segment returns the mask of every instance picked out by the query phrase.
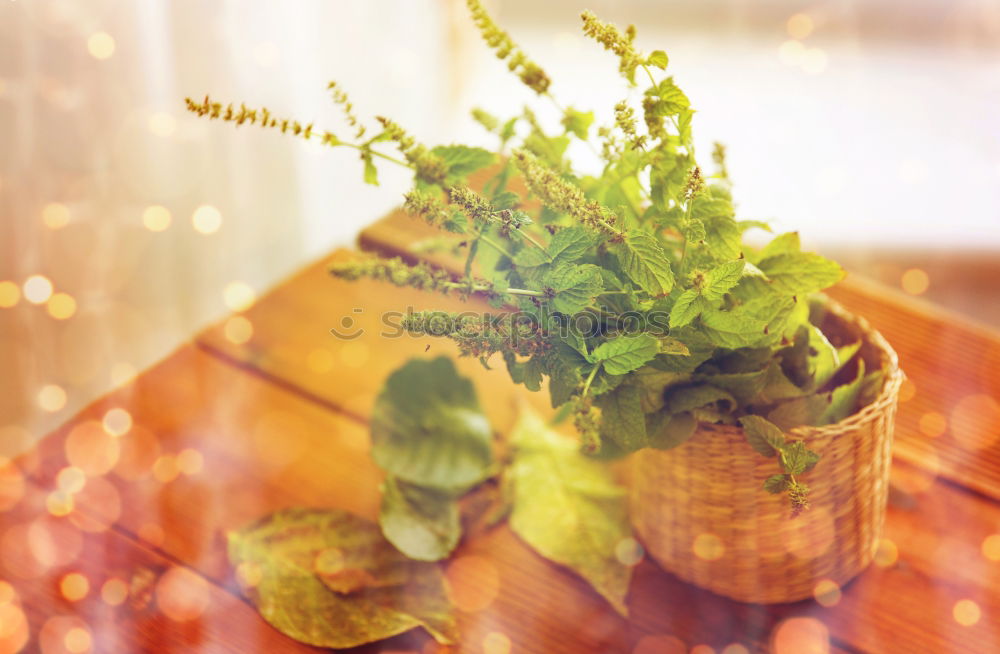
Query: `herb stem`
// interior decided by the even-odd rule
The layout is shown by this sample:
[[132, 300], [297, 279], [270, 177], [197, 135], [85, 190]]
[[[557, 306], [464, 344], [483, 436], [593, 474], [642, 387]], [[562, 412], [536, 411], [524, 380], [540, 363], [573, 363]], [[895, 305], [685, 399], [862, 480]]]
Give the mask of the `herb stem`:
[[510, 259], [513, 259], [514, 255], [508, 250], [490, 237], [485, 234], [480, 234], [479, 239], [496, 250]]
[[414, 169], [414, 166], [410, 163], [372, 149], [356, 144], [342, 141], [340, 145], [351, 147], [360, 151], [366, 151], [373, 155], [396, 164], [407, 168]]
[[581, 398], [586, 397], [589, 391], [589, 389], [598, 371], [602, 365], [598, 364], [593, 367], [593, 368], [585, 381], [583, 389], [581, 394]]

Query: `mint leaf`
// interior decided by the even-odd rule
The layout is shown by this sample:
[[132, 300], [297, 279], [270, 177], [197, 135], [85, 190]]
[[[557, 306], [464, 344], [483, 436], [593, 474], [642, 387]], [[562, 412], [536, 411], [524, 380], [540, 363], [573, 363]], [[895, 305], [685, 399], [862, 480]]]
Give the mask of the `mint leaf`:
[[748, 442], [754, 450], [766, 457], [772, 457], [785, 446], [786, 440], [782, 431], [776, 426], [760, 416], [750, 415], [739, 418], [740, 423], [744, 430]]
[[757, 261], [761, 261], [768, 258], [782, 254], [790, 254], [799, 253], [801, 250], [800, 238], [798, 232], [787, 232], [779, 235], [772, 239], [757, 255]]
[[382, 496], [379, 522], [383, 535], [401, 552], [411, 559], [426, 561], [436, 561], [446, 558], [456, 546], [461, 535], [458, 504], [452, 495], [438, 490], [412, 485], [390, 476], [382, 484]]
[[495, 163], [495, 155], [487, 150], [481, 148], [462, 145], [435, 146], [431, 152], [442, 159], [448, 170], [446, 178], [447, 185], [454, 185], [460, 183], [470, 174]]
[[804, 295], [822, 290], [840, 281], [846, 274], [840, 265], [815, 253], [804, 253], [800, 252], [775, 255], [762, 260], [759, 264], [760, 269], [767, 275], [774, 287], [778, 290], [791, 295]]
[[582, 366], [590, 367], [584, 357], [570, 346], [560, 341], [556, 343], [546, 356], [545, 361], [549, 377], [549, 389], [552, 408], [556, 408], [566, 403], [577, 389], [583, 382], [580, 372]]
[[555, 233], [547, 248], [547, 252], [552, 258], [553, 265], [572, 263], [582, 257], [594, 244], [594, 238], [588, 230], [579, 226], [572, 226], [561, 229]]
[[777, 474], [767, 478], [764, 483], [763, 489], [770, 493], [775, 494], [781, 493], [788, 488], [789, 482], [788, 476], [785, 474]]
[[714, 216], [701, 219], [705, 229], [705, 242], [708, 250], [712, 256], [719, 260], [727, 260], [739, 258], [742, 253], [742, 235], [739, 227], [731, 217], [721, 216]]
[[410, 483], [443, 489], [468, 488], [489, 476], [492, 466], [491, 433], [489, 422], [480, 407], [471, 381], [458, 375], [450, 359], [444, 356], [431, 360], [413, 359], [390, 375], [376, 401], [371, 424], [372, 445], [371, 454], [376, 463], [388, 473]]
[[605, 342], [596, 347], [587, 359], [593, 364], [602, 364], [606, 372], [613, 375], [625, 374], [637, 369], [655, 357], [659, 352], [659, 343], [657, 339], [648, 333], [631, 336], [621, 336]]
[[610, 466], [581, 455], [575, 443], [550, 430], [536, 414], [524, 410], [512, 432], [513, 458], [508, 474], [513, 490], [513, 503], [509, 523], [512, 530], [531, 547], [544, 557], [571, 570], [582, 577], [622, 615], [628, 615], [625, 601], [632, 569], [618, 560], [615, 550], [622, 540], [631, 536], [624, 489], [616, 484]]
[[655, 50], [649, 54], [646, 61], [647, 65], [656, 67], [662, 70], [666, 68], [669, 60], [667, 54], [661, 50]]
[[662, 247], [654, 236], [644, 231], [636, 230], [625, 234], [624, 240], [616, 249], [617, 257], [623, 272], [644, 291], [655, 297], [666, 296], [674, 286], [674, 278], [670, 263]]
[[594, 116], [593, 112], [581, 112], [576, 110], [569, 106], [565, 111], [563, 116], [561, 122], [566, 131], [573, 134], [581, 140], [587, 141], [589, 129], [594, 120]]
[[812, 469], [820, 459], [820, 456], [808, 449], [802, 441], [796, 441], [784, 445], [781, 450], [781, 463], [788, 473], [794, 475], [802, 474]]
[[640, 391], [636, 386], [621, 385], [614, 390], [599, 397], [596, 401], [601, 410], [601, 421], [600, 428], [602, 437], [608, 439], [624, 451], [629, 452], [645, 447], [648, 443], [645, 426], [645, 416], [642, 409]]
[[671, 310], [669, 321], [669, 325], [672, 329], [683, 327], [691, 323], [701, 312], [706, 307], [700, 295], [696, 289], [688, 289], [680, 295]]
[[544, 284], [554, 292], [552, 299], [552, 306], [555, 310], [569, 315], [576, 314], [594, 303], [595, 298], [603, 289], [602, 278], [597, 266], [590, 264], [581, 265], [567, 264], [553, 269], [544, 278]]
[[705, 279], [705, 283], [701, 290], [701, 295], [710, 301], [718, 301], [741, 280], [746, 265], [744, 260], [737, 260], [724, 263], [708, 272]]
[[654, 115], [663, 116], [676, 115], [690, 107], [690, 102], [688, 98], [674, 82], [672, 77], [667, 77], [659, 82], [657, 85], [646, 90], [645, 95], [656, 97], [657, 100], [653, 108]]
[[865, 374], [865, 360], [858, 358], [858, 371], [854, 380], [836, 388], [828, 395], [829, 399], [828, 405], [820, 417], [818, 424], [831, 424], [836, 423], [854, 413], [857, 407], [858, 400]]

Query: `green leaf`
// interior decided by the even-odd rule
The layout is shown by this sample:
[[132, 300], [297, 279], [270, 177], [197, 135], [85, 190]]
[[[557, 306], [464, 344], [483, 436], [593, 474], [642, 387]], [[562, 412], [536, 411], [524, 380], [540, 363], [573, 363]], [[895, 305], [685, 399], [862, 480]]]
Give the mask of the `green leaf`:
[[865, 367], [864, 360], [859, 358], [857, 375], [853, 381], [835, 388], [828, 396], [829, 400], [828, 405], [820, 417], [820, 424], [832, 424], [844, 419], [855, 412], [858, 403], [858, 399], [865, 376]]
[[472, 173], [493, 164], [495, 160], [495, 155], [487, 150], [481, 148], [462, 145], [436, 146], [430, 151], [443, 160], [448, 169], [447, 176], [447, 184], [452, 185], [458, 183]]
[[324, 648], [349, 648], [388, 638], [422, 625], [440, 644], [457, 643], [458, 635], [441, 572], [436, 565], [410, 561], [386, 542], [375, 524], [340, 510], [286, 509], [270, 515], [242, 529], [228, 534], [228, 554], [233, 567], [253, 570], [258, 582], [243, 591], [265, 620], [281, 632], [301, 642]]
[[597, 403], [601, 410], [601, 422], [600, 427], [602, 437], [609, 439], [625, 452], [629, 452], [648, 446], [644, 414], [642, 410], [640, 389], [635, 386], [623, 385], [597, 398]]
[[705, 279], [705, 283], [701, 290], [701, 294], [709, 301], [720, 301], [728, 291], [738, 284], [744, 274], [745, 260], [736, 260], [722, 264], [708, 272]]
[[616, 249], [617, 257], [622, 270], [630, 279], [651, 296], [658, 297], [667, 295], [674, 286], [674, 278], [670, 263], [662, 247], [655, 237], [644, 231], [634, 230], [626, 233], [623, 241]]
[[740, 423], [744, 430], [748, 442], [754, 450], [766, 457], [774, 456], [777, 450], [783, 448], [786, 442], [784, 434], [778, 427], [762, 417], [754, 415], [750, 415], [739, 418]]
[[690, 107], [690, 102], [686, 95], [675, 84], [672, 77], [668, 77], [661, 80], [656, 86], [648, 88], [645, 94], [657, 97], [658, 99], [653, 109], [655, 115], [662, 116], [676, 115]]
[[789, 316], [796, 305], [796, 301], [790, 297], [783, 297], [769, 294], [755, 297], [727, 311], [716, 309], [709, 307], [701, 313], [701, 320], [704, 334], [714, 343], [721, 347], [733, 349], [748, 347], [760, 347], [772, 345], [781, 340]]
[[568, 133], [571, 133], [581, 140], [587, 141], [589, 129], [594, 120], [594, 116], [593, 112], [581, 112], [570, 107], [566, 109], [561, 122]]
[[697, 421], [691, 413], [683, 413], [672, 415], [661, 413], [655, 418], [647, 418], [647, 430], [650, 446], [657, 449], [670, 449], [678, 446], [686, 442], [696, 433]]
[[583, 381], [580, 372], [582, 366], [591, 367], [581, 354], [565, 343], [559, 341], [548, 353], [545, 360], [549, 376], [549, 388], [552, 408], [556, 408], [566, 403]]
[[705, 230], [705, 241], [709, 252], [718, 260], [738, 259], [742, 253], [742, 236], [740, 228], [731, 217], [715, 216], [702, 219]]
[[603, 284], [599, 268], [591, 264], [580, 265], [566, 264], [553, 269], [544, 278], [544, 284], [554, 292], [552, 299], [552, 307], [557, 311], [570, 315], [575, 314], [592, 305], [596, 297], [603, 289]]
[[391, 374], [376, 401], [371, 424], [373, 460], [390, 474], [410, 483], [444, 489], [468, 488], [488, 477], [492, 468], [491, 431], [489, 423], [479, 406], [471, 381], [458, 375], [450, 359], [444, 356], [431, 360], [413, 359]]
[[688, 289], [681, 294], [672, 308], [670, 313], [669, 324], [672, 329], [683, 327], [691, 323], [701, 312], [706, 306], [703, 299], [696, 289]]
[[588, 230], [579, 226], [570, 226], [557, 231], [546, 249], [548, 254], [552, 257], [553, 266], [575, 262], [583, 256], [594, 244], [594, 238]]
[[775, 255], [762, 260], [759, 264], [760, 269], [767, 275], [774, 287], [778, 290], [791, 295], [804, 295], [822, 290], [840, 281], [846, 274], [840, 265], [815, 253], [800, 252]]
[[627, 513], [624, 490], [615, 483], [610, 467], [580, 454], [575, 443], [549, 430], [537, 415], [524, 410], [513, 432], [512, 440], [515, 450], [509, 474], [513, 487], [513, 505], [509, 524], [514, 532], [541, 555], [556, 563], [567, 567], [582, 577], [622, 615], [628, 615], [625, 601], [632, 570], [617, 559], [616, 550], [620, 543], [631, 535]]
[[669, 60], [667, 54], [661, 50], [655, 50], [649, 54], [646, 61], [647, 65], [656, 67], [662, 70], [666, 68]]
[[804, 425], [822, 425], [821, 417], [829, 404], [829, 393], [821, 393], [790, 399], [782, 402], [769, 412], [767, 418], [782, 429], [787, 430]]
[[768, 258], [782, 254], [790, 254], [799, 253], [801, 250], [800, 238], [798, 232], [787, 232], [779, 235], [774, 238], [758, 253], [756, 258], [758, 262]]
[[763, 488], [768, 492], [774, 494], [778, 494], [787, 489], [789, 482], [788, 476], [784, 474], [777, 474], [767, 478], [764, 483]]
[[671, 413], [687, 412], [720, 402], [726, 404], [731, 411], [737, 404], [735, 398], [725, 390], [706, 384], [699, 384], [674, 388], [666, 392], [665, 403], [667, 410]]
[[588, 358], [591, 363], [603, 365], [605, 371], [613, 375], [625, 374], [637, 369], [655, 357], [659, 352], [659, 341], [651, 335], [643, 333], [638, 335], [622, 336], [606, 341], [595, 348]]
[[461, 536], [461, 527], [457, 502], [453, 496], [439, 490], [412, 485], [390, 476], [382, 483], [382, 497], [379, 522], [383, 534], [398, 550], [412, 559], [424, 561], [436, 561], [446, 558], [456, 546]]
[[795, 475], [802, 474], [812, 469], [820, 459], [820, 456], [808, 449], [802, 441], [794, 441], [796, 442], [786, 443], [781, 449], [781, 462], [786, 471], [790, 474]]
[[362, 154], [362, 158], [364, 166], [363, 178], [365, 183], [373, 185], [379, 185], [378, 178], [377, 169], [373, 162], [373, 158], [370, 151], [365, 150]]
[[696, 380], [710, 383], [714, 386], [728, 391], [736, 400], [737, 406], [742, 407], [752, 403], [758, 396], [764, 387], [768, 377], [768, 368], [742, 373], [721, 373], [700, 375], [696, 376]]

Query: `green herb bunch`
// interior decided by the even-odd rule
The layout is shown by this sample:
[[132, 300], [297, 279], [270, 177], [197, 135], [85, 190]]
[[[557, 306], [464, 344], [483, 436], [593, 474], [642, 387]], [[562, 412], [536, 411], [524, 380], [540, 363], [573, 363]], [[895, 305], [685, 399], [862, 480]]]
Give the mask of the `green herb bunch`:
[[[530, 108], [505, 120], [477, 108], [472, 117], [496, 137], [496, 151], [462, 145], [423, 146], [392, 120], [381, 117], [368, 139], [343, 89], [330, 84], [355, 138], [349, 139], [258, 109], [187, 99], [191, 112], [240, 124], [257, 125], [359, 152], [366, 182], [378, 184], [378, 164], [391, 163], [412, 169], [415, 187], [404, 197], [407, 212], [453, 236], [466, 261], [461, 276], [429, 265], [375, 257], [334, 265], [331, 274], [346, 279], [370, 278], [442, 293], [482, 296], [508, 312], [475, 320], [442, 312], [409, 315], [403, 324], [409, 331], [452, 338], [464, 354], [487, 360], [499, 353], [515, 382], [537, 392], [547, 377], [552, 406], [573, 417], [586, 453], [608, 457], [647, 447], [674, 448], [692, 437], [699, 421], [742, 425], [755, 449], [779, 462], [765, 490], [788, 493], [796, 511], [807, 505], [808, 487], [795, 477], [811, 469], [819, 458], [800, 442], [786, 441], [782, 429], [837, 422], [871, 400], [881, 386], [881, 371], [866, 373], [857, 342], [835, 346], [818, 325], [822, 307], [809, 297], [839, 281], [845, 273], [837, 263], [801, 249], [797, 233], [780, 234], [759, 250], [743, 245], [743, 234], [750, 229], [770, 230], [764, 222], [736, 219], [723, 146], [714, 146], [712, 173], [697, 163], [691, 130], [695, 110], [667, 70], [669, 57], [662, 51], [639, 52], [631, 25], [624, 32], [584, 11], [583, 32], [617, 57], [624, 82], [611, 124], [595, 127], [594, 113], [560, 105], [554, 98], [551, 78], [494, 23], [478, 0], [466, 1], [486, 43], [530, 89], [560, 109], [559, 128], [545, 127]], [[604, 162], [600, 176], [580, 174], [566, 153], [574, 139], [586, 143]], [[468, 178], [476, 172], [486, 182], [471, 189]]]

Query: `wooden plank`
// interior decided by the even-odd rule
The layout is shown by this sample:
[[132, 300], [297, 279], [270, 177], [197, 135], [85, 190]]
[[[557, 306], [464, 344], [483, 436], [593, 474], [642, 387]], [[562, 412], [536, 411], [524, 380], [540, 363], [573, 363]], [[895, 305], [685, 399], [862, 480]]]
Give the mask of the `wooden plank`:
[[[910, 380], [898, 416], [894, 455], [917, 465], [929, 466], [948, 479], [1000, 500], [1000, 374], [1000, 333], [970, 321], [959, 315], [907, 296], [883, 286], [852, 275], [830, 291], [830, 295], [867, 320], [886, 337], [899, 354], [901, 365]], [[397, 211], [362, 231], [358, 241], [363, 248], [409, 259], [421, 258], [453, 271], [458, 271], [458, 261], [447, 253], [415, 254], [414, 245], [425, 242], [438, 231]], [[932, 438], [920, 429], [922, 419], [926, 428], [941, 418], [948, 424], [944, 433]]]
[[[631, 651], [643, 637], [671, 635], [689, 647], [702, 642], [720, 648], [737, 641], [755, 651], [763, 648], [782, 619], [803, 616], [822, 621], [845, 649], [919, 651], [925, 644], [937, 651], [979, 651], [997, 637], [995, 622], [985, 619], [973, 627], [958, 629], [950, 615], [950, 606], [961, 597], [976, 600], [987, 617], [1000, 611], [996, 594], [988, 592], [989, 563], [972, 555], [971, 546], [1000, 521], [1000, 511], [990, 502], [970, 497], [947, 485], [924, 494], [925, 479], [908, 480], [909, 493], [890, 509], [888, 537], [899, 541], [899, 563], [869, 572], [847, 589], [837, 607], [824, 608], [814, 602], [763, 608], [729, 601], [682, 583], [646, 561], [637, 568], [630, 598], [632, 621], [621, 620], [582, 581], [531, 552], [505, 526], [471, 537], [455, 555], [463, 574], [453, 574], [455, 582], [483, 600], [481, 609], [460, 611], [463, 640], [473, 651], [492, 632], [501, 631], [511, 639], [517, 652]], [[96, 438], [82, 457], [74, 442], [112, 409], [127, 408], [134, 424], [131, 431], [115, 440], [121, 445], [146, 433], [155, 435], [159, 453], [175, 454], [191, 448], [202, 452], [203, 469], [170, 480], [137, 474], [142, 460], [163, 472], [152, 457], [129, 457], [87, 483], [99, 488], [111, 485], [122, 508], [115, 528], [143, 535], [169, 557], [193, 567], [217, 584], [234, 585], [223, 554], [223, 532], [285, 505], [321, 505], [342, 507], [371, 518], [376, 514], [378, 473], [368, 458], [365, 426], [331, 412], [321, 403], [303, 397], [196, 349], [186, 347], [121, 391], [98, 402], [44, 442], [34, 459], [33, 475], [48, 493], [58, 484], [59, 474], [70, 462], [95, 471], [108, 464]], [[108, 518], [109, 493], [77, 495], [76, 520]], [[420, 647], [427, 639], [416, 632], [397, 642], [404, 647]], [[963, 564], [943, 569], [940, 564], [941, 552], [955, 553]]]
[[73, 517], [55, 517], [46, 510], [46, 495], [29, 482], [22, 497], [12, 509], [0, 514], [0, 568], [2, 572], [0, 610], [0, 652], [19, 652], [18, 643], [25, 642], [25, 650], [48, 653], [83, 652], [269, 653], [320, 652], [283, 637], [263, 622], [252, 608], [201, 575], [162, 556], [113, 528], [91, 533], [80, 529]]

